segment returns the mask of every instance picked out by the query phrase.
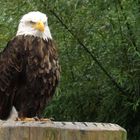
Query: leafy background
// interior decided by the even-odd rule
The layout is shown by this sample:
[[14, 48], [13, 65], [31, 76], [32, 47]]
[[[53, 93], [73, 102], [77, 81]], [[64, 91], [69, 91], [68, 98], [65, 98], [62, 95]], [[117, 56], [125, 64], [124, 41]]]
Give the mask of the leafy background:
[[[16, 34], [18, 23], [22, 15], [23, 15], [30, 11], [38, 10], [47, 14], [49, 18], [49, 24], [52, 34], [59, 49], [60, 63], [62, 68], [60, 84], [52, 101], [44, 112], [44, 116], [52, 117], [56, 120], [63, 121], [85, 121], [108, 122], [116, 123], [124, 127], [127, 131], [129, 140], [140, 140], [140, 62], [140, 50], [139, 46], [140, 42], [140, 2], [137, 0], [97, 0], [99, 1], [91, 0], [71, 0], [67, 1], [63, 0], [12, 0], [14, 1], [6, 0], [0, 0], [0, 49], [2, 50], [10, 39]], [[78, 42], [76, 38], [77, 36], [80, 40], [101, 64], [109, 74], [124, 91], [121, 91], [117, 88], [101, 69], [99, 66]], [[74, 38], [64, 27], [50, 11], [51, 8], [63, 21], [76, 36]]]

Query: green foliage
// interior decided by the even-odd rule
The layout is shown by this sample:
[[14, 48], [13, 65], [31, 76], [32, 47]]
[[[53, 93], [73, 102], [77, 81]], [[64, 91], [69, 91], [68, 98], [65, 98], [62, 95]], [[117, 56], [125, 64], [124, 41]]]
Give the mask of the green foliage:
[[[62, 68], [61, 79], [60, 83], [53, 100], [48, 106], [45, 111], [45, 116], [55, 118], [55, 120], [78, 121], [100, 121], [117, 123], [126, 128], [128, 132], [129, 140], [136, 140], [140, 139], [139, 132], [140, 134], [140, 83], [140, 50], [139, 46], [140, 42], [139, 38], [140, 34], [139, 26], [140, 24], [140, 4], [138, 0], [135, 1], [131, 0], [118, 0], [114, 1], [108, 0], [100, 0], [96, 1], [92, 0], [71, 0], [67, 1], [63, 0], [39, 0], [29, 0], [25, 1], [18, 0], [8, 1], [1, 0], [0, 3], [1, 8], [0, 11], [0, 47], [2, 48], [6, 46], [7, 41], [15, 35], [17, 28], [18, 22], [23, 14], [33, 10], [38, 10], [46, 13], [49, 17], [49, 25], [59, 50], [60, 62]], [[101, 63], [106, 70], [126, 92], [124, 93], [120, 92], [112, 83], [105, 74], [93, 60], [78, 43], [61, 24], [52, 14], [48, 9], [53, 9], [62, 19], [74, 34], [79, 38]]]

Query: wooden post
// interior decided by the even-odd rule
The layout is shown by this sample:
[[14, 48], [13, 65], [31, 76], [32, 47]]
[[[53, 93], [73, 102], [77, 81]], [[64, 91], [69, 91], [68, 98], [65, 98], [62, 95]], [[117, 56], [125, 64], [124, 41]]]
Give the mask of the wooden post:
[[122, 128], [116, 124], [106, 123], [95, 123], [89, 122], [91, 123], [83, 122], [20, 122], [12, 121], [14, 122], [4, 121], [0, 121], [0, 140], [126, 140], [126, 133], [125, 129]]

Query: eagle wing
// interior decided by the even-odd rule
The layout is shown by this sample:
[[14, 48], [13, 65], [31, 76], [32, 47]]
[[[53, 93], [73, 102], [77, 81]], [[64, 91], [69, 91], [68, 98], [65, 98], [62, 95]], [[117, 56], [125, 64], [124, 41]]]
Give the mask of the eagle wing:
[[12, 107], [12, 101], [14, 98], [14, 94], [16, 91], [16, 83], [14, 82], [17, 82], [19, 72], [21, 71], [21, 59], [19, 53], [19, 43], [17, 43], [15, 39], [13, 39], [8, 43], [6, 47], [0, 54], [0, 119], [7, 119], [7, 117], [8, 117]]
[[55, 92], [56, 87], [59, 81], [60, 69], [58, 61], [58, 57], [56, 48], [54, 42], [51, 40], [44, 40], [40, 38], [31, 36], [25, 36], [24, 38], [23, 36], [24, 42], [24, 46], [23, 44], [22, 48], [25, 48], [21, 51], [26, 53], [25, 54], [22, 65], [23, 65], [22, 71], [20, 76], [19, 76], [22, 81], [20, 79], [18, 83], [22, 83], [18, 86], [18, 90], [14, 99], [14, 105], [16, 108], [18, 112], [18, 116], [21, 117], [32, 117], [36, 116], [41, 117], [43, 111], [47, 105], [49, 101], [51, 101], [52, 98]]
[[4, 50], [0, 55], [0, 119], [7, 119], [12, 108], [14, 105], [18, 113], [19, 117], [33, 117], [36, 115], [40, 115], [43, 110], [48, 103], [51, 99], [54, 93], [59, 80], [60, 70], [57, 53], [55, 46], [51, 40], [46, 41], [40, 38], [35, 37], [31, 36], [18, 36], [9, 42], [7, 46]]

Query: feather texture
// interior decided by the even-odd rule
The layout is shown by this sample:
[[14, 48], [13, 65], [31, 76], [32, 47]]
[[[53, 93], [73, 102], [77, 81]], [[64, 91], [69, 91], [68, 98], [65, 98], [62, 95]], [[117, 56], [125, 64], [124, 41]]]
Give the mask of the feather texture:
[[44, 40], [38, 37], [31, 36], [27, 36], [19, 35], [10, 41], [7, 46], [4, 50], [0, 55], [0, 119], [8, 119], [12, 106], [16, 106], [15, 107], [18, 112], [19, 117], [29, 117], [40, 116], [43, 110], [54, 94], [57, 85], [59, 80], [60, 74], [60, 68], [58, 62], [58, 57], [56, 49], [54, 44], [52, 40]]

